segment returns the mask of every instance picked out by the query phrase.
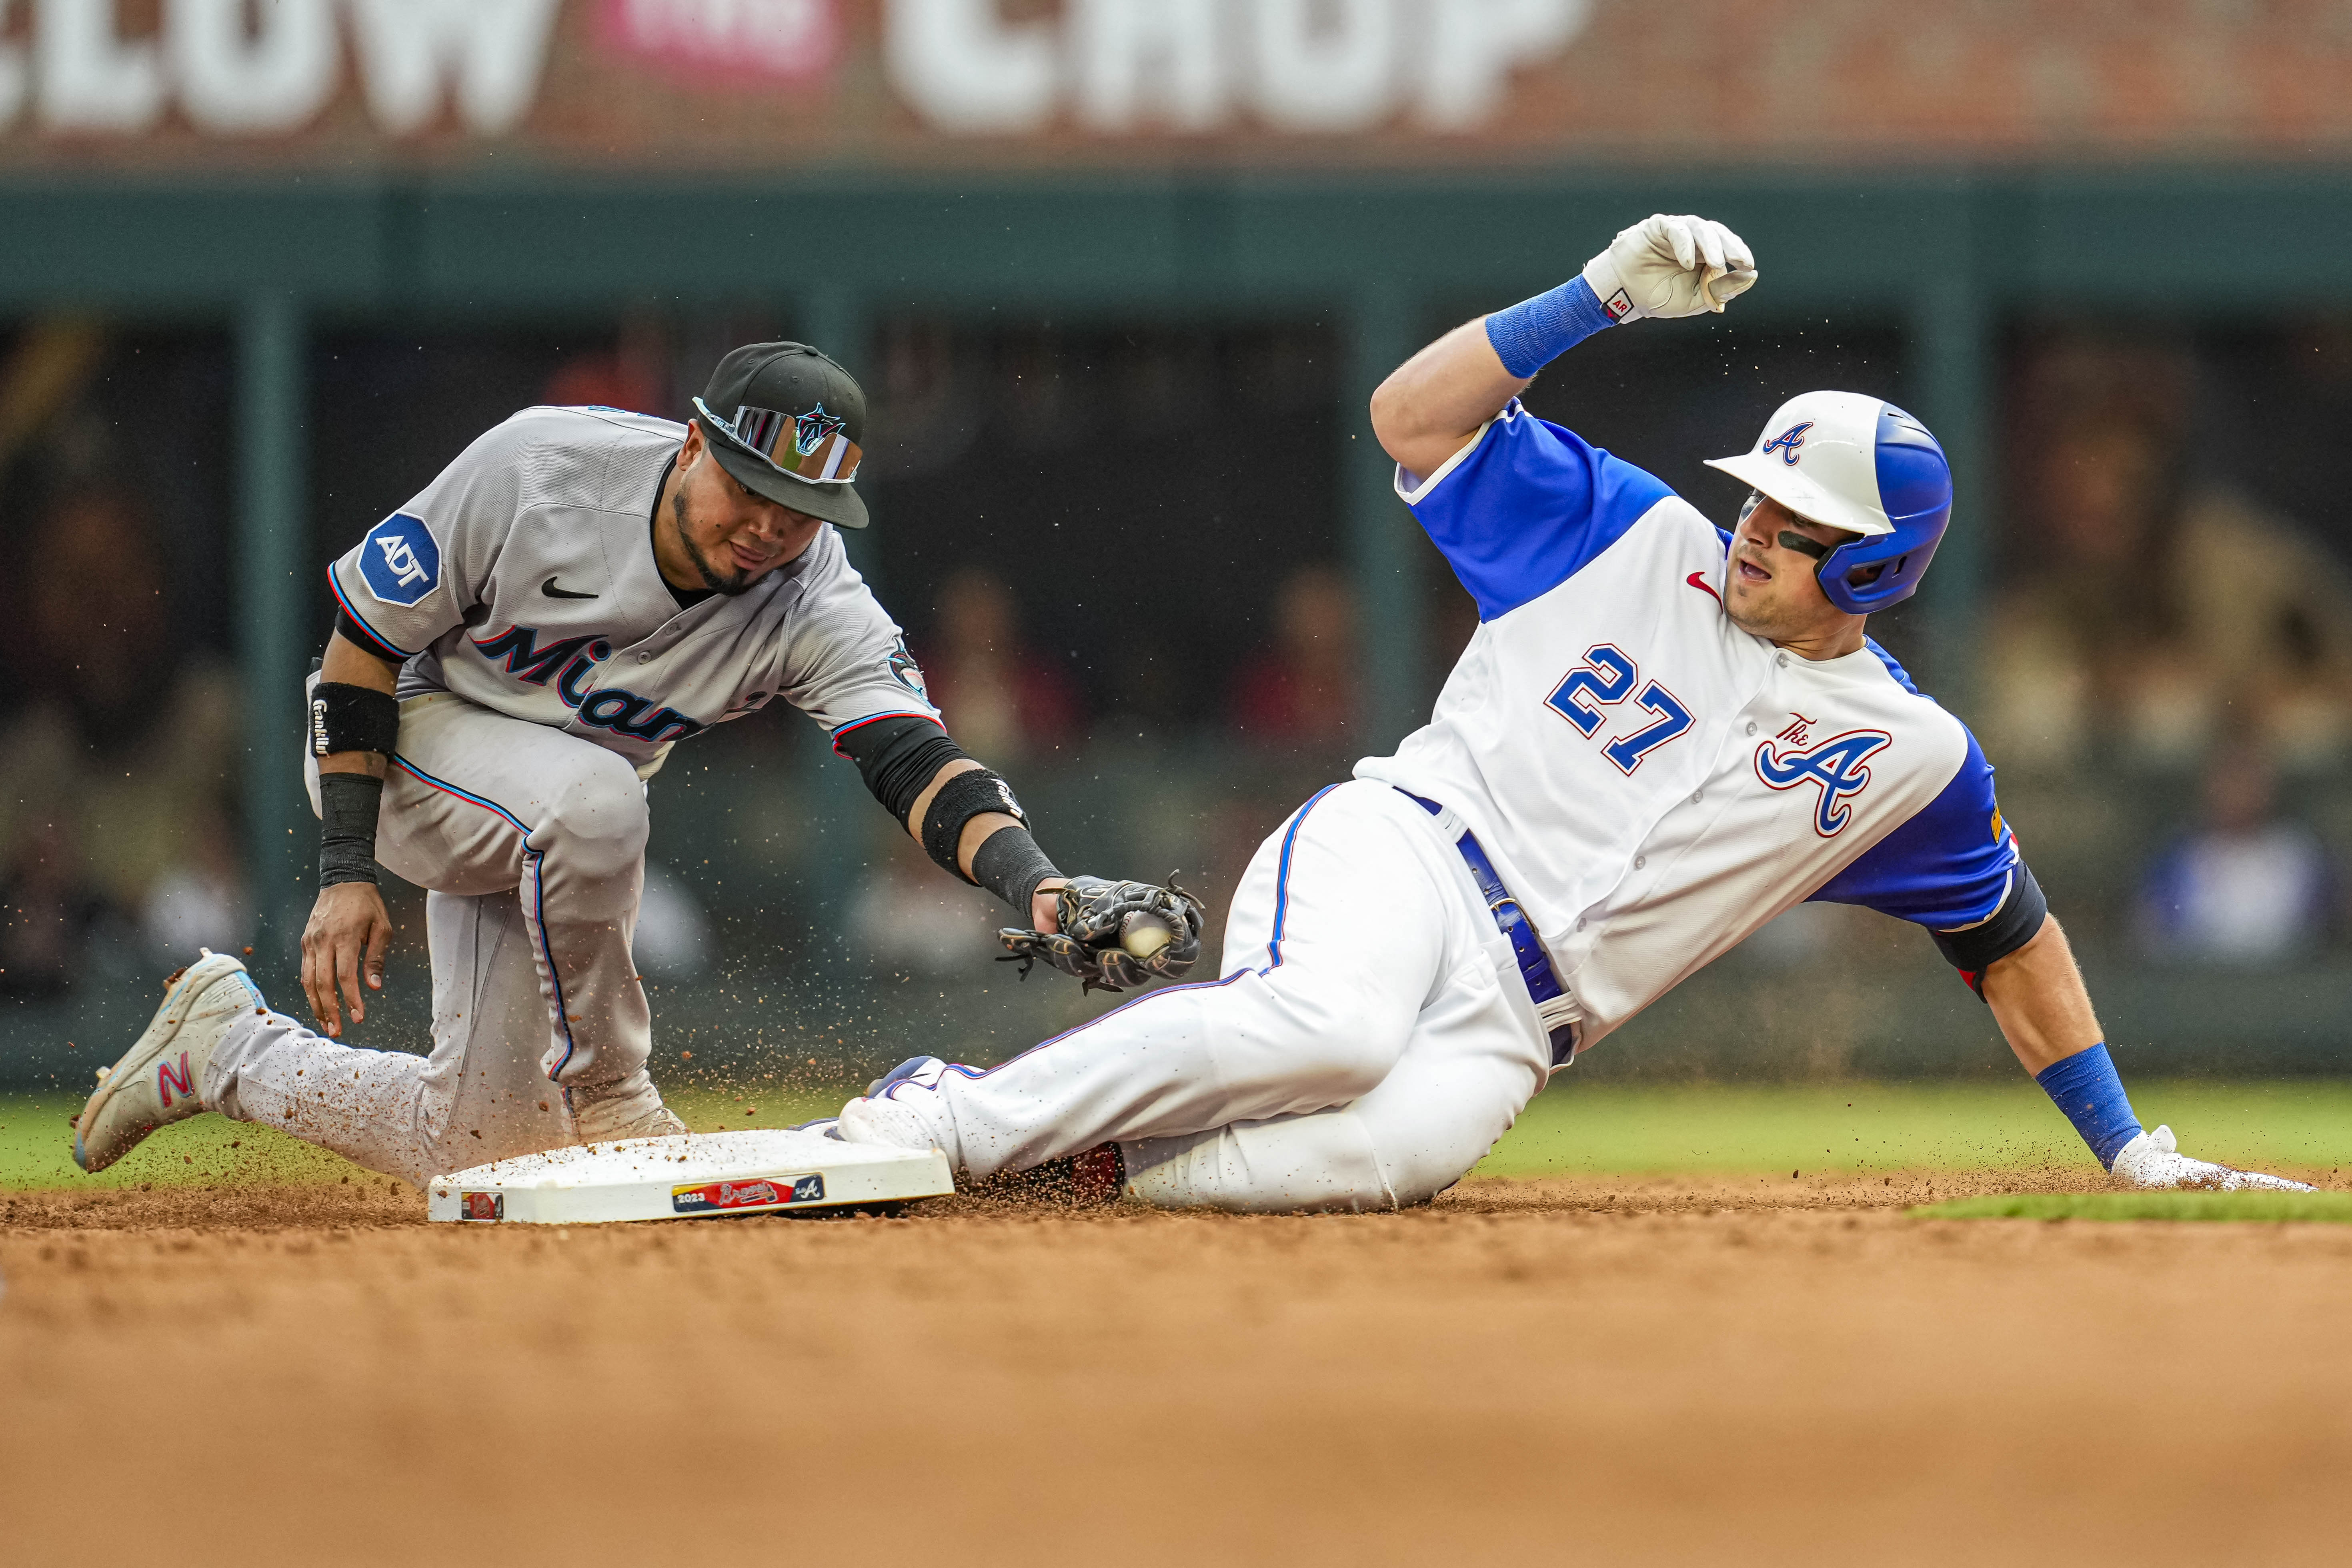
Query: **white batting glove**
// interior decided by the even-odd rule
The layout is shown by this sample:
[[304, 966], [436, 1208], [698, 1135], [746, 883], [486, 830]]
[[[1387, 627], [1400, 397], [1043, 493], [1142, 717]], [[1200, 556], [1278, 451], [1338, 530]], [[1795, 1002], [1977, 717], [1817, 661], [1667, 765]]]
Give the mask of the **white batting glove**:
[[1726, 302], [1754, 285], [1758, 276], [1754, 258], [1746, 243], [1725, 225], [1693, 216], [1655, 215], [1620, 232], [1608, 248], [1587, 264], [1581, 274], [1612, 318], [1620, 322], [1650, 317], [1675, 318], [1723, 310]]
[[2238, 1170], [2179, 1154], [2175, 1137], [2168, 1126], [2160, 1126], [2152, 1131], [2143, 1131], [2116, 1154], [2111, 1172], [2120, 1181], [2136, 1187], [2161, 1189], [2183, 1187], [2226, 1191], [2255, 1190], [2315, 1191], [2310, 1185], [2269, 1174]]

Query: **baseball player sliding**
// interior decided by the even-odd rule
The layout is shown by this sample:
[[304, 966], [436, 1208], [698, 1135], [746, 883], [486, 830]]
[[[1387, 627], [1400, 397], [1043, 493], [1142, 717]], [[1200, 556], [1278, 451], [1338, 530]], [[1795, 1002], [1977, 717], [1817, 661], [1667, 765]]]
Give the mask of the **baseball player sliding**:
[[1748, 452], [1711, 462], [1753, 488], [1729, 533], [1643, 470], [1525, 411], [1517, 399], [1538, 370], [1588, 335], [1621, 323], [1720, 310], [1758, 277], [1749, 248], [1720, 223], [1660, 215], [1627, 229], [1563, 287], [1452, 331], [1390, 375], [1370, 405], [1375, 434], [1398, 464], [1396, 488], [1477, 603], [1481, 621], [1424, 727], [1304, 805], [1256, 853], [1231, 910], [1221, 979], [1150, 994], [990, 1071], [916, 1058], [844, 1107], [835, 1134], [855, 1142], [939, 1149], [973, 1178], [1071, 1160], [1078, 1182], [1162, 1205], [1260, 1210], [1384, 1208], [1428, 1200], [1480, 1160], [1545, 1080], [1675, 984], [1802, 899], [1861, 904], [1924, 926], [2104, 1165], [2137, 1185], [2294, 1186], [2181, 1156], [2168, 1128], [2145, 1132], [2135, 1118], [2067, 944], [1995, 803], [1991, 770], [1965, 725], [1923, 695], [1865, 633], [1866, 616], [1915, 593], [1946, 528], [1953, 497], [1945, 455], [1917, 419], [1868, 395], [1811, 391], [1781, 405]]
[[[866, 407], [858, 384], [832, 359], [797, 343], [738, 348], [719, 363], [689, 425], [605, 408], [530, 408], [491, 430], [331, 567], [338, 625], [310, 689], [310, 784], [322, 825], [319, 899], [302, 940], [302, 985], [325, 1036], [268, 1008], [236, 959], [209, 954], [173, 978], [148, 1031], [101, 1080], [76, 1125], [74, 1158], [87, 1171], [108, 1166], [158, 1126], [207, 1110], [276, 1126], [408, 1181], [570, 1142], [685, 1132], [649, 1076], [650, 1012], [631, 957], [648, 824], [646, 784], [676, 743], [781, 699], [823, 722], [877, 796], [945, 870], [993, 891], [1032, 921], [1029, 948], [1068, 971], [1116, 985], [1183, 973], [1199, 952], [1198, 906], [1150, 885], [1063, 878], [1040, 849], [1008, 784], [960, 750], [943, 729], [898, 629], [848, 563], [835, 530], [867, 523], [856, 489]], [[390, 924], [376, 883], [378, 861], [426, 889], [435, 1027], [430, 1057], [352, 1048], [336, 1040], [380, 985]], [[1141, 962], [1116, 944], [1140, 914], [1159, 921], [1162, 943]]]

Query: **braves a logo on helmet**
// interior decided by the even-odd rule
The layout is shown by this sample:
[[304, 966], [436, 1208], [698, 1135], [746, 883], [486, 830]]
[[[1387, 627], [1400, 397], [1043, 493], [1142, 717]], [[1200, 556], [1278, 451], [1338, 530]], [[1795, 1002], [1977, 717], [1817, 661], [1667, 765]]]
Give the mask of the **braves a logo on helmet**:
[[1754, 764], [1760, 780], [1774, 790], [1788, 790], [1811, 782], [1821, 790], [1813, 823], [1817, 833], [1823, 837], [1834, 837], [1851, 822], [1853, 813], [1847, 798], [1859, 795], [1873, 780], [1865, 760], [1892, 742], [1892, 737], [1882, 731], [1865, 730], [1845, 732], [1808, 749], [1776, 752], [1771, 740], [1759, 745]]
[[804, 458], [814, 453], [833, 436], [844, 430], [845, 423], [843, 418], [827, 413], [820, 401], [806, 413], [794, 415], [794, 447], [798, 455]]
[[1778, 452], [1784, 463], [1790, 466], [1796, 466], [1807, 434], [1814, 422], [1810, 420], [1801, 422], [1766, 441], [1760, 449], [1764, 453]]

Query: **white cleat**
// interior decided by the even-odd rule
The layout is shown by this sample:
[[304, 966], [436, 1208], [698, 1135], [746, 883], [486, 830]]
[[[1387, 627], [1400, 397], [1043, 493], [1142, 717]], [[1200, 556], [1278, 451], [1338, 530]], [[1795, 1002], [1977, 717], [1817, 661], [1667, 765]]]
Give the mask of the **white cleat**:
[[630, 1101], [622, 1100], [593, 1101], [574, 1113], [583, 1143], [597, 1143], [688, 1135], [690, 1129], [657, 1099], [650, 1108], [639, 1110]]
[[2305, 1192], [2317, 1190], [2308, 1184], [2262, 1173], [2242, 1171], [2179, 1154], [2175, 1135], [2168, 1126], [2160, 1126], [2152, 1131], [2144, 1131], [2117, 1152], [2112, 1165], [2113, 1175], [2132, 1186], [2153, 1189], [2189, 1188], [2226, 1191], [2264, 1190]]
[[92, 1173], [112, 1164], [159, 1127], [197, 1115], [209, 1109], [201, 1101], [199, 1087], [210, 1058], [229, 1024], [242, 1015], [267, 1011], [267, 1005], [238, 959], [205, 951], [201, 959], [169, 980], [164, 999], [139, 1040], [112, 1068], [100, 1069], [98, 1086], [75, 1123], [73, 1156], [78, 1166]]
[[936, 1088], [949, 1068], [941, 1058], [926, 1057], [908, 1059], [869, 1085], [866, 1094], [847, 1102], [836, 1119], [831, 1135], [852, 1143], [919, 1150], [936, 1148], [939, 1144], [927, 1121], [911, 1108], [897, 1102], [891, 1093], [901, 1085], [911, 1084], [926, 1089]]

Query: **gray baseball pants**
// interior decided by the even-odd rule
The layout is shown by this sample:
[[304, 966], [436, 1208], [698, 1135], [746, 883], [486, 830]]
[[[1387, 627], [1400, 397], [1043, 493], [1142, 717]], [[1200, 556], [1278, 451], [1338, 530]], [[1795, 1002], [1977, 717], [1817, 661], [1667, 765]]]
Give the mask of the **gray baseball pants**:
[[645, 788], [626, 759], [579, 737], [497, 713], [449, 693], [433, 693], [403, 702], [398, 754], [387, 777], [376, 845], [381, 864], [427, 890], [426, 926], [434, 987], [432, 1052], [425, 1057], [344, 1047], [277, 1011], [236, 1022], [215, 1049], [200, 1091], [207, 1105], [233, 1118], [277, 1126], [366, 1165], [421, 1184], [437, 1174], [577, 1141], [569, 1102], [577, 1094], [656, 1104], [647, 1072], [651, 1016], [631, 955], [648, 822]]

